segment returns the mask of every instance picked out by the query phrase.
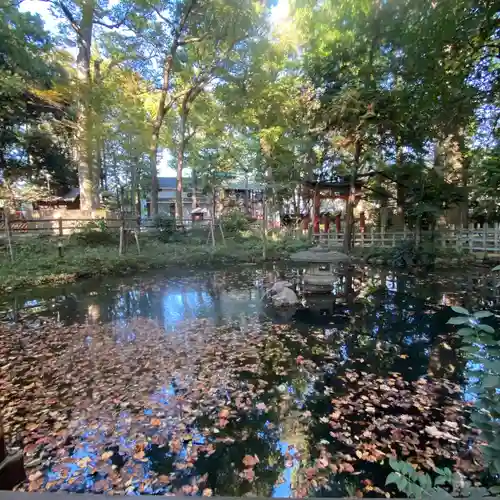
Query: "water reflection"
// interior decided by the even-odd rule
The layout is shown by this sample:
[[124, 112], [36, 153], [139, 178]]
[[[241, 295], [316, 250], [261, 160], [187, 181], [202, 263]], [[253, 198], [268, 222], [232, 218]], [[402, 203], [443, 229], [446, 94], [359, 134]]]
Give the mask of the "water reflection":
[[[224, 344], [210, 354], [219, 363], [213, 367], [217, 388], [200, 386], [213, 396], [213, 404], [188, 418], [180, 439], [169, 434], [159, 436], [155, 427], [146, 427], [147, 443], [136, 453], [139, 457], [132, 467], [117, 451], [137, 449], [136, 436], [128, 411], [100, 414], [99, 426], [85, 429], [83, 442], [73, 450], [70, 474], [63, 487], [75, 491], [108, 491], [110, 478], [99, 475], [89, 466], [83, 481], [70, 483], [71, 476], [82, 473], [78, 464], [87, 457], [97, 462], [100, 455], [93, 447], [99, 440], [119, 467], [126, 463], [121, 474], [131, 477], [127, 492], [196, 494], [194, 487], [207, 488], [219, 495], [301, 496], [306, 495], [347, 496], [360, 492], [380, 497], [380, 490], [365, 491], [366, 484], [382, 489], [389, 471], [380, 458], [392, 452], [426, 466], [428, 459], [448, 467], [458, 453], [455, 441], [438, 445], [425, 432], [426, 427], [451, 421], [461, 433], [467, 422], [460, 412], [463, 405], [464, 373], [467, 360], [457, 349], [459, 344], [446, 320], [453, 314], [447, 306], [457, 304], [476, 309], [498, 308], [497, 292], [487, 277], [446, 275], [414, 276], [369, 269], [347, 269], [337, 273], [331, 296], [306, 297], [305, 306], [280, 312], [267, 306], [262, 284], [272, 275], [285, 278], [296, 270], [248, 268], [171, 277], [154, 277], [68, 286], [49, 291], [32, 291], [30, 296], [19, 295], [2, 305], [6, 316], [29, 321], [35, 316], [56, 316], [65, 323], [114, 324], [113, 344], [126, 346], [147, 341], [133, 327], [134, 318], [151, 319], [172, 333], [183, 325], [205, 318], [245, 339], [247, 331], [263, 330], [257, 344], [258, 362], [239, 354], [237, 361]], [[184, 395], [175, 378], [161, 379], [140, 411], [147, 422], [154, 408], [161, 407], [165, 423], [184, 410], [176, 404]], [[237, 389], [226, 374], [226, 365], [239, 364]], [[113, 427], [120, 440], [109, 446], [105, 430]], [[460, 450], [460, 461], [475, 464], [465, 444]], [[203, 360], [196, 359], [192, 367], [192, 381], [196, 383]], [[259, 457], [253, 471], [242, 466], [247, 457]], [[221, 403], [235, 413], [228, 421], [220, 416]], [[56, 481], [57, 467], [49, 472], [43, 487]], [[151, 477], [167, 477], [165, 484], [151, 483]], [[189, 457], [196, 456], [190, 467], [179, 468]], [[342, 408], [339, 429], [332, 419]], [[250, 387], [257, 399], [248, 401], [246, 390]], [[135, 385], [142, 370], [129, 375]], [[385, 435], [377, 435], [378, 429], [388, 429]], [[416, 400], [421, 410], [410, 409]], [[393, 422], [398, 422], [398, 429], [389, 426]], [[475, 475], [475, 465], [467, 466]], [[90, 350], [88, 355], [103, 356]]]

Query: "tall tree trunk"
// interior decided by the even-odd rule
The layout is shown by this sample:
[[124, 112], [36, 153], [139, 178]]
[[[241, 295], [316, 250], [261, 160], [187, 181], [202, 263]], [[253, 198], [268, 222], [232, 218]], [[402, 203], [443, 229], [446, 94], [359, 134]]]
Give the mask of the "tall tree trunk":
[[130, 198], [130, 202], [132, 206], [132, 211], [135, 217], [141, 214], [137, 212], [137, 183], [138, 185], [137, 178], [137, 159], [133, 157], [131, 168], [131, 177]]
[[91, 104], [90, 100], [91, 88], [91, 78], [90, 65], [94, 7], [94, 0], [82, 0], [82, 17], [79, 28], [77, 64], [77, 73], [80, 86], [80, 96], [78, 105], [77, 120], [76, 148], [80, 196], [80, 210], [91, 211], [95, 208], [95, 189], [92, 165], [92, 143]]
[[361, 139], [358, 137], [355, 142], [355, 148], [353, 164], [350, 177], [349, 192], [346, 204], [346, 216], [343, 247], [343, 253], [350, 254], [352, 247], [352, 243], [354, 224], [354, 208], [356, 200], [356, 184], [355, 186], [360, 161], [362, 148]]
[[462, 187], [464, 188], [464, 199], [460, 205], [460, 221], [463, 228], [468, 228], [469, 220], [468, 186], [469, 176], [470, 158], [467, 154], [465, 140], [463, 131], [460, 131], [457, 135], [457, 140], [459, 147], [461, 159], [461, 165], [460, 174]]
[[151, 215], [154, 216], [158, 214], [158, 204], [159, 186], [157, 166], [158, 162], [159, 140], [161, 128], [166, 114], [171, 107], [171, 103], [167, 103], [167, 96], [169, 92], [170, 82], [172, 74], [173, 65], [173, 61], [177, 51], [179, 39], [177, 35], [172, 44], [170, 53], [166, 56], [163, 67], [162, 89], [157, 111], [156, 118], [152, 125], [152, 134], [150, 150], [151, 186]]
[[195, 170], [193, 168], [192, 173], [192, 210], [196, 209], [198, 204], [197, 195], [197, 174]]
[[245, 184], [244, 203], [245, 213], [248, 217], [250, 214], [250, 204], [248, 184], [248, 172], [245, 172]]
[[[93, 135], [95, 138], [95, 148], [96, 154], [95, 163], [93, 166], [93, 206], [96, 207], [100, 206], [100, 191], [102, 180], [102, 158], [101, 154], [102, 148], [102, 132], [100, 124], [101, 123], [100, 118], [102, 109], [101, 107], [101, 103], [99, 102], [93, 111], [95, 127]], [[94, 60], [94, 84], [97, 89], [102, 83], [102, 78], [100, 60]]]
[[139, 217], [142, 216], [141, 194], [141, 189], [139, 184], [138, 182], [137, 189], [137, 193], [136, 208], [136, 212]]
[[396, 178], [397, 182], [396, 187], [397, 213], [397, 226], [400, 228], [404, 228], [405, 224], [405, 215], [404, 208], [406, 197], [406, 190], [403, 184], [403, 179], [401, 179], [401, 175], [403, 171], [403, 152], [402, 148], [398, 143], [396, 153]]
[[180, 139], [177, 154], [177, 170], [176, 197], [176, 218], [181, 224], [183, 219], [183, 188], [182, 179], [184, 158], [185, 142], [185, 137], [187, 113], [187, 108], [182, 107], [180, 121]]
[[104, 190], [108, 190], [107, 174], [106, 163], [106, 152], [105, 143], [103, 140], [102, 144], [101, 163], [102, 166], [101, 171], [101, 188]]
[[158, 141], [159, 129], [153, 132], [153, 136], [152, 141], [150, 152], [151, 183], [151, 190], [150, 211], [152, 217], [158, 214], [159, 185], [158, 176], [157, 166], [158, 146]]

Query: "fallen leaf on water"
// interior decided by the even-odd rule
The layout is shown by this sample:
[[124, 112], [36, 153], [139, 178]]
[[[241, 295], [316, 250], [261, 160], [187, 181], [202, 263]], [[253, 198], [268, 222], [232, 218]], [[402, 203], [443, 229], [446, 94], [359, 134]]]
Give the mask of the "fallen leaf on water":
[[28, 481], [35, 481], [43, 476], [41, 471], [36, 471], [36, 472], [30, 475], [28, 479], [30, 480]]
[[136, 460], [143, 461], [145, 457], [145, 452], [142, 450], [132, 456]]
[[259, 461], [257, 457], [255, 456], [246, 455], [243, 459], [243, 463], [245, 466], [250, 468], [255, 466]]
[[245, 479], [250, 482], [252, 482], [255, 478], [255, 473], [253, 469], [249, 468], [246, 469], [240, 473], [240, 477], [244, 478]]
[[222, 419], [227, 419], [227, 418], [230, 414], [230, 413], [229, 409], [225, 408], [223, 408], [219, 413], [219, 418]]

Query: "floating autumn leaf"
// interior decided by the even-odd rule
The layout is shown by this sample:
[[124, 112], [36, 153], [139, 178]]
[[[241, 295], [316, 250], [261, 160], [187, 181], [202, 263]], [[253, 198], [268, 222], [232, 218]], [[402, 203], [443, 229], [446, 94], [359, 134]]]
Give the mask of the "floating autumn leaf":
[[87, 467], [91, 462], [92, 461], [90, 457], [87, 456], [77, 461], [77, 463], [78, 467], [83, 468]]
[[133, 455], [133, 457], [135, 460], [142, 461], [146, 461], [145, 458], [145, 452], [142, 450]]
[[228, 408], [224, 408], [220, 410], [219, 414], [219, 418], [222, 419], [226, 419], [228, 418], [230, 414], [230, 410]]
[[246, 455], [243, 459], [243, 461], [242, 461], [245, 466], [245, 467], [250, 468], [254, 467], [259, 461], [259, 460], [257, 456]]
[[345, 462], [347, 463], [340, 464], [341, 469], [346, 472], [351, 473], [353, 473], [355, 469], [354, 468], [351, 463]]
[[30, 475], [28, 479], [30, 480], [28, 481], [36, 481], [42, 477], [44, 475], [40, 472], [42, 471], [36, 471], [36, 472]]
[[213, 496], [213, 491], [209, 488], [205, 488], [202, 493], [202, 496], [209, 497]]
[[243, 478], [250, 482], [253, 482], [255, 478], [255, 473], [253, 469], [251, 468], [246, 468], [248, 469], [244, 469], [239, 475]]

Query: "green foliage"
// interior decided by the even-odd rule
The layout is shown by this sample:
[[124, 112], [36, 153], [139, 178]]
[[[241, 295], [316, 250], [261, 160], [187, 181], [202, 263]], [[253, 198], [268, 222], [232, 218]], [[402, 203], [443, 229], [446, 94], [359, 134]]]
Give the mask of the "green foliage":
[[107, 228], [105, 220], [101, 219], [98, 220], [77, 224], [75, 231], [70, 238], [78, 244], [89, 246], [108, 245], [114, 245], [118, 243], [118, 231], [113, 231]]
[[[14, 249], [15, 261], [11, 263], [5, 250], [0, 255], [0, 293], [8, 292], [13, 289], [47, 284], [62, 283], [77, 279], [97, 276], [129, 274], [170, 266], [200, 266], [205, 270], [207, 265], [263, 262], [261, 238], [251, 237], [245, 239], [227, 238], [225, 244], [217, 244], [215, 248], [206, 243], [206, 238], [192, 238], [188, 232], [179, 242], [173, 239], [166, 243], [161, 241], [153, 234], [141, 235], [141, 254], [131, 251], [118, 256], [118, 239], [115, 245], [103, 244], [82, 244], [72, 236], [63, 245], [63, 258], [58, 257], [58, 240], [43, 238], [17, 244]], [[272, 260], [286, 259], [290, 252], [309, 247], [308, 243], [287, 239], [269, 242], [267, 259]], [[90, 231], [101, 235], [96, 238], [102, 237], [102, 231], [95, 227]]]
[[405, 494], [410, 498], [422, 498], [440, 496], [449, 496], [440, 486], [449, 485], [453, 485], [453, 476], [452, 471], [448, 468], [439, 469], [435, 468], [436, 475], [434, 482], [429, 474], [421, 472], [417, 472], [410, 463], [389, 458], [389, 463], [394, 472], [390, 473], [386, 480], [385, 485], [394, 484], [400, 492]]
[[160, 241], [167, 242], [171, 240], [178, 232], [175, 218], [167, 215], [161, 214], [157, 214], [153, 219], [153, 226], [157, 231], [157, 235]]
[[1, 0], [0, 5], [0, 170], [3, 186], [0, 185], [0, 197], [7, 198], [15, 196], [8, 189], [11, 183], [20, 180], [29, 182], [36, 185], [46, 185], [48, 177], [52, 182], [52, 187], [66, 187], [76, 180], [70, 161], [70, 149], [67, 142], [71, 132], [71, 111], [65, 99], [65, 93], [61, 88], [67, 81], [67, 76], [58, 60], [51, 36], [44, 29], [40, 18], [27, 12], [20, 12], [17, 3]]
[[400, 241], [396, 246], [389, 248], [383, 248], [372, 250], [366, 259], [369, 262], [377, 262], [381, 259], [383, 263], [392, 267], [401, 269], [419, 267], [429, 267], [434, 265], [438, 252], [433, 242], [423, 242], [419, 244], [413, 239], [408, 239]]
[[240, 232], [249, 230], [251, 223], [250, 219], [243, 213], [238, 210], [234, 210], [221, 218], [221, 223], [224, 231], [230, 234], [238, 233]]
[[[475, 411], [472, 416], [472, 422], [481, 432], [481, 436], [487, 443], [483, 448], [484, 458], [491, 474], [500, 474], [500, 448], [498, 444], [500, 440], [500, 423], [497, 417], [500, 413], [500, 395], [497, 390], [500, 386], [500, 341], [494, 328], [490, 325], [481, 321], [495, 316], [492, 312], [486, 310], [482, 311], [470, 312], [465, 308], [454, 306], [453, 311], [460, 315], [449, 319], [448, 324], [460, 326], [457, 333], [461, 336], [464, 345], [461, 349], [472, 362], [467, 372], [471, 391], [475, 391], [476, 395]], [[496, 270], [500, 269], [497, 265]]]

